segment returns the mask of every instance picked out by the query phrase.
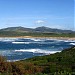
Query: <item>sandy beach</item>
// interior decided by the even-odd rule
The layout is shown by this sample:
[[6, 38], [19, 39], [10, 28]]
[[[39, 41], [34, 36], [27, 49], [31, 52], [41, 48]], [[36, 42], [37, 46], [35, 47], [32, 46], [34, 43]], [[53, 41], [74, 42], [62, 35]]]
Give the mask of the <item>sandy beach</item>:
[[42, 38], [53, 39], [66, 40], [75, 40], [75, 37], [40, 37], [28, 36], [17, 36], [13, 37], [0, 37], [1, 38]]

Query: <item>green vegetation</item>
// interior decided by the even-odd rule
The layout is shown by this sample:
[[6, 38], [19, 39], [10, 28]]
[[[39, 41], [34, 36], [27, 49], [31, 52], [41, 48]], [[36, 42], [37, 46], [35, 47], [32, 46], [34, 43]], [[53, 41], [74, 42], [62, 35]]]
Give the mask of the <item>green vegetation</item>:
[[16, 37], [21, 36], [27, 36], [40, 37], [75, 37], [75, 33], [43, 33], [33, 32], [29, 33], [31, 32], [23, 32], [11, 31], [0, 31], [0, 37], [14, 37], [18, 36]]
[[54, 29], [42, 26], [43, 27], [39, 27], [32, 29], [34, 28], [30, 28], [18, 27], [10, 27], [2, 29], [0, 29], [0, 37], [13, 37], [18, 36], [16, 37], [21, 36], [27, 36], [40, 37], [75, 37], [75, 31], [68, 30]]
[[67, 49], [62, 51], [62, 52], [49, 55], [43, 56], [39, 56], [24, 60], [13, 62], [7, 62], [5, 58], [0, 56], [0, 75], [75, 75], [75, 47], [74, 47]]

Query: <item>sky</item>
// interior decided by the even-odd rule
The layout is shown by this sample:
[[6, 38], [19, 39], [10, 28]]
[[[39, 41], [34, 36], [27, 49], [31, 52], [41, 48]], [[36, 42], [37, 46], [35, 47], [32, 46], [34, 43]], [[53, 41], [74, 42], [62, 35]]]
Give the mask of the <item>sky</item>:
[[74, 13], [75, 15], [74, 8], [75, 8], [74, 4], [75, 0], [0, 0], [0, 29], [2, 28], [13, 27], [20, 26], [24, 27], [33, 28], [37, 27], [44, 26], [52, 28], [64, 29], [71, 30], [75, 30], [75, 25], [74, 23], [75, 21], [74, 17], [75, 17]]

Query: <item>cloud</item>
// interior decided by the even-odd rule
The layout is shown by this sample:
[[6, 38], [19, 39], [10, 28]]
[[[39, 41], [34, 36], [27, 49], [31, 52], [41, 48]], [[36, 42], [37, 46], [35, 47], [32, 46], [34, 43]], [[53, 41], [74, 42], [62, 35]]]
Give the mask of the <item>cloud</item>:
[[42, 24], [46, 22], [42, 20], [38, 20], [34, 22], [37, 24]]

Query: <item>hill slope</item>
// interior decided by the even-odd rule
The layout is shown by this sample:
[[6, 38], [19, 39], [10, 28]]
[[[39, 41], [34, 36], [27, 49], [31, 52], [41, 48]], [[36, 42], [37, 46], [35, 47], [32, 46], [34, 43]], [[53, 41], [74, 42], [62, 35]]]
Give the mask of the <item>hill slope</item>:
[[50, 33], [48, 32], [55, 33], [72, 33], [74, 31], [68, 30], [55, 29], [47, 27], [41, 26], [43, 27], [39, 27], [35, 28], [35, 31], [42, 32], [48, 33], [46, 32]]
[[54, 29], [47, 27], [41, 26], [43, 27], [38, 27], [34, 29], [30, 28], [25, 28], [20, 26], [18, 27], [10, 27], [2, 29], [0, 30], [5, 31], [17, 31], [30, 32], [39, 32], [44, 33], [42, 32], [49, 33], [49, 32], [52, 33], [71, 33], [75, 31], [67, 30], [55, 29]]
[[43, 27], [38, 27], [34, 29], [30, 28], [18, 27], [12, 27], [1, 29], [0, 30], [0, 37], [13, 37], [18, 36], [16, 37], [21, 36], [26, 36], [39, 37], [75, 37], [75, 31], [68, 30], [54, 29], [42, 26]]
[[10, 27], [2, 29], [0, 30], [3, 31], [12, 31], [19, 32], [17, 31], [22, 32], [29, 32], [33, 30], [30, 28], [25, 28], [20, 26], [18, 27]]

